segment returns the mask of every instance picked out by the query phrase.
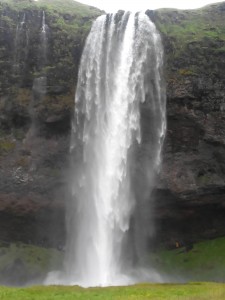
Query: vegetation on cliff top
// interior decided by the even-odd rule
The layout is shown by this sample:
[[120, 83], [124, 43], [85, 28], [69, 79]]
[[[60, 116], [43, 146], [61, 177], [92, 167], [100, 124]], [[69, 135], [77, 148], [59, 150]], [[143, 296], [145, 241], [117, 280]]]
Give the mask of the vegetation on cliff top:
[[[28, 0], [2, 0], [2, 3], [0, 5], [0, 13], [7, 7], [12, 11], [20, 13], [31, 11], [38, 11], [36, 10], [45, 11], [51, 22], [48, 24], [54, 26], [63, 30], [67, 31], [67, 34], [71, 35], [75, 34], [79, 34], [83, 31], [89, 30], [91, 25], [91, 21], [101, 14], [100, 10], [96, 8], [82, 4], [78, 2], [71, 0], [53, 0], [55, 1], [47, 0], [30, 1]], [[3, 13], [1, 17], [5, 19], [8, 18], [8, 21], [10, 21], [9, 17]], [[13, 21], [11, 21], [11, 25], [13, 25]]]
[[199, 9], [193, 10], [160, 9], [156, 13], [157, 16], [156, 23], [161, 32], [170, 37], [173, 37], [184, 43], [196, 42], [203, 39], [218, 39], [224, 41], [225, 39], [225, 25], [224, 21], [225, 7], [225, 3], [220, 3], [218, 4], [210, 5]]
[[99, 15], [99, 9], [98, 9], [94, 7], [83, 4], [73, 0], [40, 0], [37, 1], [33, 0], [1, 0], [2, 4], [8, 4], [11, 9], [19, 11], [29, 9], [47, 9], [51, 11], [55, 11], [59, 13], [84, 17], [94, 17]]
[[171, 74], [177, 72], [177, 77], [186, 77], [195, 76], [199, 74], [206, 74], [211, 75], [219, 71], [214, 69], [221, 60], [221, 56], [224, 56], [225, 52], [225, 25], [224, 21], [225, 15], [225, 2], [216, 4], [210, 5], [199, 9], [191, 10], [165, 9], [159, 9], [152, 14], [157, 27], [163, 36], [165, 47], [165, 51], [168, 65], [167, 70], [171, 79]]

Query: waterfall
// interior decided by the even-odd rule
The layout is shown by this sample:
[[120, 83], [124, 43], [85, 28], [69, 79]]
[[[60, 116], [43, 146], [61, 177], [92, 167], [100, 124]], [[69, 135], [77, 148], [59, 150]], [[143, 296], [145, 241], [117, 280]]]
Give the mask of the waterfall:
[[38, 60], [37, 77], [33, 79], [33, 84], [32, 88], [33, 96], [30, 105], [29, 113], [32, 121], [29, 133], [29, 138], [31, 138], [36, 135], [39, 129], [39, 127], [36, 115], [35, 105], [39, 102], [43, 101], [46, 95], [47, 91], [47, 75], [46, 68], [48, 60], [47, 58], [48, 42], [48, 27], [46, 23], [46, 20], [45, 11], [42, 11], [42, 13], [40, 17], [41, 21], [39, 32], [39, 37]]
[[[75, 100], [75, 114], [71, 145], [71, 152], [74, 172], [72, 176], [73, 198], [68, 209], [68, 240], [65, 264], [68, 281], [87, 286], [123, 284], [132, 281], [133, 268], [137, 268], [135, 261], [141, 260], [138, 256], [142, 253], [135, 244], [137, 241], [135, 232], [140, 233], [145, 228], [131, 229], [131, 218], [134, 218], [134, 226], [145, 225], [137, 219], [142, 217], [143, 205], [139, 206], [138, 202], [148, 203], [136, 197], [140, 194], [136, 192], [135, 181], [140, 175], [148, 186], [141, 186], [145, 198], [149, 197], [154, 180], [154, 174], [159, 170], [161, 149], [165, 131], [165, 93], [160, 75], [162, 66], [162, 49], [160, 37], [156, 30], [154, 25], [144, 13], [132, 14], [128, 12], [102, 16], [97, 19], [92, 28], [83, 51]], [[149, 124], [151, 131], [148, 137], [151, 140], [146, 143], [143, 139], [145, 134], [142, 130], [140, 109], [141, 105], [149, 114]], [[138, 157], [139, 149], [147, 145], [150, 152], [147, 156], [142, 158]], [[138, 174], [138, 160], [144, 161], [142, 174]], [[136, 208], [141, 212], [136, 214]], [[139, 243], [144, 245], [145, 241]], [[147, 238], [144, 234], [143, 239]]]
[[[67, 214], [68, 240], [65, 254], [64, 271], [61, 283], [70, 284], [78, 284], [84, 286], [103, 286], [128, 284], [146, 280], [159, 281], [160, 277], [153, 269], [143, 270], [142, 260], [146, 247], [148, 236], [145, 231], [145, 227], [150, 227], [150, 222], [144, 216], [149, 207], [151, 191], [154, 185], [154, 178], [160, 167], [161, 150], [166, 127], [165, 114], [165, 91], [161, 77], [163, 58], [163, 53], [160, 36], [157, 32], [155, 26], [143, 12], [136, 14], [120, 12], [99, 17], [95, 22], [87, 39], [81, 61], [75, 100], [75, 114], [72, 126], [71, 153], [73, 171], [71, 175], [72, 197], [71, 201], [68, 205]], [[143, 220], [149, 223], [143, 224]]]
[[[28, 53], [28, 49], [29, 39], [28, 29], [26, 25], [26, 15], [24, 12], [22, 19], [17, 26], [16, 29], [15, 43], [14, 48], [15, 48], [14, 52], [13, 71], [14, 75], [20, 75], [20, 73], [22, 73], [24, 67], [23, 64], [24, 61], [26, 61]], [[21, 61], [22, 58], [23, 62]]]
[[45, 65], [47, 60], [47, 26], [45, 22], [45, 13], [43, 10], [42, 15], [42, 19], [41, 36], [41, 41], [42, 53], [43, 65]]
[[39, 56], [38, 65], [39, 63], [38, 69], [39, 73], [39, 77], [35, 78], [33, 84], [33, 92], [35, 96], [35, 98], [40, 100], [41, 99], [46, 95], [47, 83], [46, 69], [45, 68], [47, 64], [47, 44], [48, 40], [47, 35], [47, 28], [48, 30], [45, 20], [45, 13], [43, 10], [42, 15], [42, 20], [40, 34], [40, 43], [38, 55]]

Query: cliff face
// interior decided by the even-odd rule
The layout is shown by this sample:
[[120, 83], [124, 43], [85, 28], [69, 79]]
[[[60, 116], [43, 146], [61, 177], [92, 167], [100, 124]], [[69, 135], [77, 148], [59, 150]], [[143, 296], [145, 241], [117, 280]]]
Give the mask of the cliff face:
[[63, 244], [64, 232], [64, 206], [67, 188], [67, 181], [69, 158], [70, 122], [74, 104], [74, 93], [78, 70], [79, 61], [84, 43], [92, 22], [101, 12], [97, 9], [80, 4], [72, 0], [60, 1], [24, 1], [9, 0], [0, 2], [0, 145], [0, 240], [9, 241], [20, 241], [49, 246], [59, 246]]
[[[102, 12], [70, 0], [64, 1], [63, 10], [60, 1], [25, 1], [7, 0], [0, 3], [0, 185], [0, 240], [11, 241], [19, 241], [47, 246], [61, 247], [64, 243], [64, 218], [65, 202], [68, 195], [68, 180], [70, 123], [74, 102], [74, 93], [79, 61], [85, 39], [92, 21]], [[174, 247], [176, 241], [184, 244], [204, 238], [210, 238], [225, 234], [225, 93], [225, 24], [225, 2], [198, 10], [190, 11], [167, 10], [149, 11], [147, 13], [161, 32], [165, 49], [165, 70], [167, 86], [167, 103], [168, 127], [163, 154], [163, 163], [158, 185], [154, 192], [154, 211], [156, 226], [155, 241]]]
[[225, 106], [225, 27], [224, 23], [225, 13], [225, 3], [220, 3], [197, 10], [189, 11], [167, 10], [159, 10], [154, 13], [148, 12], [160, 30], [164, 40], [167, 88], [167, 118], [168, 126], [163, 155], [163, 162], [160, 185], [156, 193], [156, 215], [158, 227], [158, 238], [165, 241], [173, 248], [176, 240], [181, 244], [185, 244], [202, 239], [225, 235], [225, 118], [224, 114]]

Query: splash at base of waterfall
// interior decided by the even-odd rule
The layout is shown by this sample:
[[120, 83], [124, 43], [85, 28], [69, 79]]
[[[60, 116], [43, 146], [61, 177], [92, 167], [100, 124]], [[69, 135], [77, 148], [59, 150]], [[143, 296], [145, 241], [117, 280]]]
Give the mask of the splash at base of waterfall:
[[117, 286], [127, 286], [145, 282], [155, 282], [159, 283], [170, 282], [170, 280], [164, 276], [163, 277], [160, 273], [153, 269], [143, 269], [140, 268], [130, 271], [128, 275], [124, 274], [118, 274], [111, 282], [103, 283], [98, 282], [100, 281], [94, 280], [91, 282], [75, 280], [70, 280], [72, 279], [65, 276], [65, 272], [61, 271], [53, 271], [48, 274], [47, 278], [44, 283], [46, 285], [63, 285], [80, 286], [86, 288], [91, 287], [95, 287], [100, 286], [98, 287]]
[[[63, 272], [58, 274], [49, 274], [48, 282], [55, 282], [53, 278], [61, 284], [76, 284], [84, 286], [95, 286], [126, 285], [144, 281], [161, 281], [161, 277], [153, 269], [144, 267], [148, 240], [150, 232], [147, 228], [151, 227], [149, 206], [149, 199], [154, 184], [155, 174], [159, 171], [162, 145], [166, 126], [165, 115], [165, 92], [161, 78], [162, 60], [163, 52], [160, 37], [154, 25], [144, 13], [130, 14], [132, 13], [118, 13], [99, 17], [95, 22], [87, 39], [81, 60], [75, 102], [75, 115], [72, 128], [71, 150], [72, 168], [71, 180], [72, 196], [67, 208], [67, 241]], [[142, 124], [145, 117], [149, 125]], [[142, 110], [147, 117], [142, 116]]]

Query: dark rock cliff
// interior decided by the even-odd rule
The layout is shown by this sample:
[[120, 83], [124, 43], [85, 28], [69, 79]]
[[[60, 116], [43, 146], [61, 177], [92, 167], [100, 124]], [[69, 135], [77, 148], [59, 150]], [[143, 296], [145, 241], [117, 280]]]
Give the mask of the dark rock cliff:
[[163, 163], [160, 184], [157, 191], [155, 204], [158, 239], [165, 242], [174, 248], [176, 240], [180, 244], [188, 244], [202, 239], [213, 238], [217, 236], [224, 236], [225, 232], [225, 101], [225, 26], [224, 22], [225, 14], [225, 2], [190, 11], [182, 11], [170, 9], [147, 12], [155, 22], [163, 37], [165, 52], [165, 69], [167, 84], [167, 132], [163, 154]]
[[[9, 0], [0, 3], [0, 187], [0, 240], [17, 241], [48, 246], [62, 247], [65, 235], [64, 213], [66, 197], [68, 196], [68, 180], [70, 123], [74, 102], [74, 93], [79, 61], [83, 45], [91, 23], [101, 12], [95, 9], [81, 5], [71, 0], [66, 0], [63, 10], [57, 1], [40, 1], [36, 2]], [[146, 11], [162, 34], [165, 51], [165, 70], [167, 86], [167, 116], [168, 128], [163, 153], [163, 163], [158, 185], [154, 193], [155, 200], [154, 211], [157, 235], [154, 237], [157, 243], [173, 247], [177, 241], [181, 244], [191, 243], [201, 239], [225, 235], [225, 88], [225, 24], [225, 2], [198, 10], [189, 11], [169, 10]], [[45, 15], [47, 45], [45, 50], [42, 34], [43, 10]]]
[[64, 220], [65, 203], [67, 195], [67, 182], [69, 159], [70, 121], [74, 103], [74, 93], [78, 70], [79, 61], [84, 43], [93, 21], [102, 12], [94, 8], [83, 5], [72, 0], [60, 1], [26, 1], [7, 0], [0, 3], [0, 142], [0, 240], [7, 241], [19, 241], [47, 246], [62, 247], [65, 227]]

